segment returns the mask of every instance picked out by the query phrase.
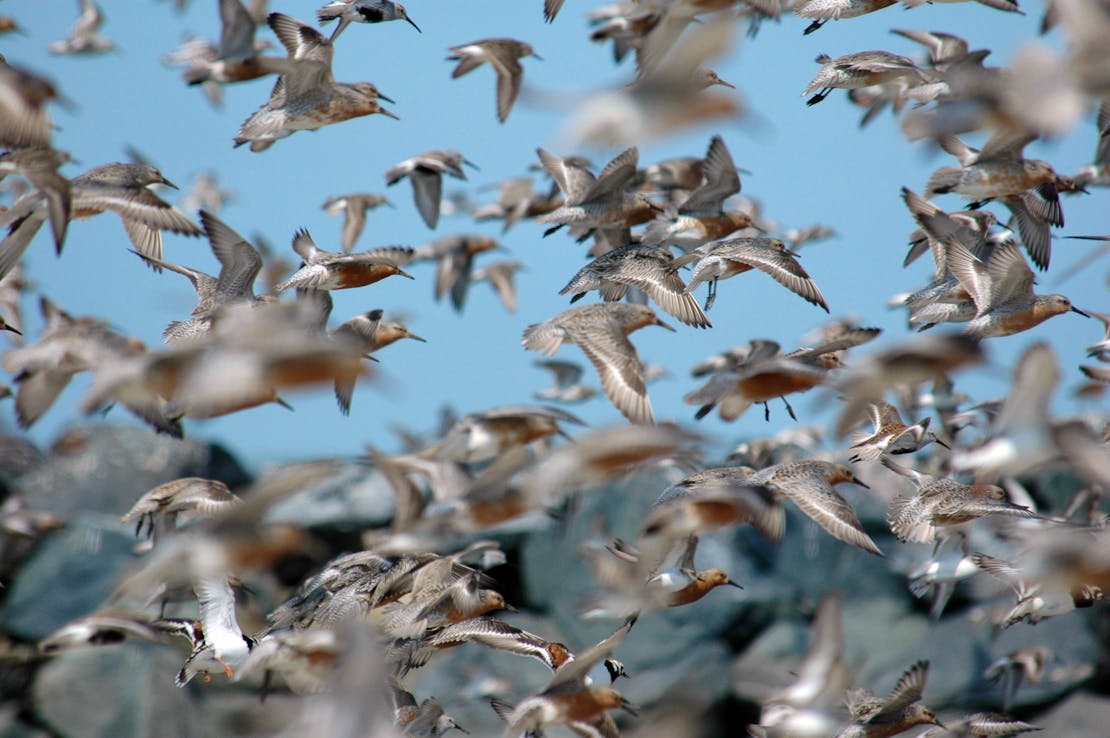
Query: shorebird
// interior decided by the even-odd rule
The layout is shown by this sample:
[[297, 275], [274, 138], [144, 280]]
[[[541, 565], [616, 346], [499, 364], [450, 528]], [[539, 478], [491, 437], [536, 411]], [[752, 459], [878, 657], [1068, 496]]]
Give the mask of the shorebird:
[[420, 453], [424, 457], [468, 463], [482, 462], [495, 458], [512, 449], [552, 435], [568, 436], [560, 424], [584, 425], [583, 421], [573, 414], [557, 408], [539, 405], [533, 406], [524, 405], [499, 407], [465, 415], [453, 424], [439, 441]]
[[487, 647], [537, 659], [554, 671], [575, 656], [564, 644], [550, 641], [491, 616], [483, 616], [448, 625], [427, 635], [407, 647], [402, 666], [404, 671], [424, 666], [436, 652], [471, 642], [478, 643]]
[[913, 479], [917, 494], [897, 497], [891, 502], [887, 517], [892, 531], [900, 540], [925, 543], [941, 540], [957, 527], [983, 516], [999, 514], [1022, 517], [1039, 517], [1027, 507], [1009, 502], [1005, 490], [995, 485], [978, 484], [967, 485], [945, 477], [935, 477], [910, 469], [898, 472]]
[[563, 343], [575, 343], [580, 347], [598, 371], [604, 393], [619, 411], [633, 423], [653, 424], [654, 420], [650, 400], [647, 395], [642, 363], [634, 347], [627, 337], [629, 333], [646, 326], [658, 325], [674, 332], [673, 327], [665, 323], [647, 306], [618, 303], [601, 303], [569, 309], [543, 323], [533, 324], [525, 329], [522, 343], [526, 347], [551, 357]]
[[1051, 237], [1048, 226], [1063, 226], [1064, 220], [1058, 194], [1059, 177], [1047, 161], [1023, 159], [1023, 148], [1036, 137], [1032, 135], [998, 133], [991, 137], [979, 151], [953, 136], [944, 136], [939, 140], [943, 149], [957, 158], [961, 167], [942, 167], [932, 174], [926, 185], [926, 195], [956, 192], [972, 201], [972, 210], [996, 198], [1012, 212], [1024, 245], [1038, 268], [1047, 270], [1051, 254]]
[[434, 287], [434, 296], [437, 301], [450, 292], [452, 305], [456, 311], [462, 311], [471, 279], [471, 273], [475, 257], [480, 253], [492, 250], [503, 249], [493, 237], [479, 234], [460, 234], [440, 238], [417, 248], [413, 251], [412, 261], [436, 261], [436, 275]]
[[[0, 179], [13, 174], [22, 177], [34, 186], [36, 192], [18, 195], [16, 204], [23, 208], [33, 197], [37, 208], [44, 208], [51, 225], [56, 251], [60, 253], [72, 214], [72, 187], [70, 181], [58, 172], [58, 168], [71, 160], [68, 154], [48, 147], [19, 148], [0, 154]], [[12, 221], [11, 231], [18, 230], [19, 221]]]
[[834, 433], [841, 438], [860, 422], [870, 403], [880, 401], [888, 390], [916, 386], [927, 381], [944, 380], [950, 372], [962, 367], [981, 362], [985, 359], [984, 349], [978, 339], [958, 334], [933, 334], [922, 336], [884, 350], [855, 363], [844, 371], [834, 385], [846, 402], [835, 424]]
[[821, 597], [811, 627], [810, 644], [797, 670], [789, 673], [795, 678], [791, 683], [773, 693], [764, 703], [759, 726], [748, 726], [753, 735], [762, 738], [782, 738], [831, 736], [841, 725], [834, 711], [843, 704], [843, 694], [851, 679], [850, 671], [845, 658], [845, 643], [842, 610], [839, 595], [834, 591], [828, 591]]
[[489, 38], [448, 48], [451, 53], [446, 60], [459, 62], [451, 74], [453, 79], [465, 75], [485, 62], [489, 62], [496, 72], [497, 84], [496, 108], [499, 122], [505, 122], [520, 91], [523, 75], [523, 69], [520, 63], [520, 58], [530, 56], [542, 60], [534, 51], [530, 44], [510, 38]]
[[480, 206], [473, 211], [472, 216], [475, 220], [500, 219], [504, 221], [502, 235], [514, 225], [523, 218], [531, 218], [551, 212], [560, 206], [563, 202], [557, 187], [553, 182], [547, 193], [538, 193], [535, 189], [531, 177], [519, 177], [501, 181], [498, 186], [498, 200], [494, 203]]
[[521, 262], [513, 260], [506, 260], [490, 264], [485, 267], [473, 271], [470, 276], [470, 284], [482, 281], [488, 282], [491, 288], [497, 295], [508, 312], [515, 313], [517, 306], [517, 295], [515, 281], [515, 273], [525, 269], [525, 265]]
[[880, 50], [873, 50], [851, 53], [834, 59], [822, 53], [814, 60], [823, 67], [802, 93], [802, 97], [812, 96], [805, 103], [811, 106], [821, 102], [834, 89], [853, 89], [891, 82], [905, 78], [912, 81], [922, 81], [921, 71], [909, 58]]
[[245, 660], [254, 644], [253, 640], [242, 632], [235, 611], [235, 596], [226, 576], [198, 576], [193, 583], [200, 609], [200, 622], [203, 635], [176, 678], [176, 685], [184, 686], [198, 673], [204, 673], [207, 679], [209, 671], [220, 669], [231, 679], [235, 671]]
[[685, 324], [701, 328], [710, 328], [711, 324], [694, 296], [689, 293], [686, 285], [678, 275], [676, 260], [665, 247], [630, 244], [612, 250], [596, 258], [580, 269], [558, 293], [573, 295], [571, 303], [583, 298], [588, 291], [598, 290], [607, 302], [618, 301], [626, 296], [630, 287], [639, 289], [666, 312]]
[[564, 226], [582, 230], [596, 230], [604, 234], [609, 244], [622, 245], [629, 243], [629, 227], [645, 221], [658, 210], [643, 195], [628, 191], [637, 173], [638, 149], [632, 146], [610, 161], [597, 177], [575, 159], [558, 157], [541, 148], [537, 148], [537, 154], [544, 169], [553, 179], [565, 197], [564, 204], [552, 212], [539, 216], [536, 222], [554, 225], [545, 232], [545, 236]]
[[1034, 275], [1020, 251], [1012, 244], [1002, 244], [995, 248], [984, 263], [956, 242], [946, 246], [946, 262], [949, 269], [974, 302], [976, 313], [964, 329], [965, 334], [978, 338], [1006, 336], [1027, 330], [1053, 317], [1071, 311], [1090, 318], [1087, 313], [1073, 306], [1068, 298], [1061, 294], [1037, 295], [1033, 291]]
[[571, 403], [585, 401], [596, 394], [596, 389], [581, 383], [583, 368], [578, 364], [572, 362], [557, 360], [537, 360], [534, 365], [551, 371], [554, 377], [554, 384], [550, 387], [534, 392], [536, 399]]
[[45, 109], [45, 105], [52, 100], [65, 103], [65, 99], [50, 80], [0, 59], [0, 145], [10, 148], [49, 147], [53, 125]]
[[611, 687], [599, 687], [588, 684], [586, 678], [591, 670], [611, 655], [623, 640], [630, 626], [626, 623], [616, 630], [613, 635], [580, 653], [557, 668], [552, 677], [541, 692], [522, 701], [512, 708], [500, 701], [494, 702], [494, 708], [508, 723], [504, 738], [512, 738], [551, 727], [566, 725], [581, 732], [584, 725], [591, 735], [598, 733], [591, 724], [607, 710], [619, 708], [635, 713], [632, 705]]
[[219, 106], [222, 102], [221, 85], [252, 80], [273, 73], [273, 69], [259, 61], [258, 54], [271, 47], [269, 41], [255, 38], [257, 23], [240, 0], [219, 0], [221, 31], [218, 46], [201, 38], [189, 38], [175, 51], [163, 57], [163, 63], [172, 66], [186, 66], [182, 76], [188, 85], [202, 85], [207, 96], [214, 105]]
[[[376, 360], [373, 355], [377, 351], [399, 340], [406, 338], [425, 343], [426, 339], [413, 333], [401, 322], [384, 320], [382, 309], [376, 309], [349, 319], [330, 332], [331, 337], [347, 345], [364, 357]], [[341, 413], [348, 415], [355, 384], [354, 378], [337, 378], [335, 385], [335, 394]]]
[[404, 5], [386, 0], [335, 0], [317, 10], [317, 19], [321, 26], [336, 20], [340, 21], [328, 41], [334, 42], [343, 30], [353, 22], [377, 23], [395, 20], [404, 20], [421, 33], [420, 28], [408, 15]]
[[804, 31], [803, 34], [810, 34], [819, 29], [830, 20], [838, 20], [846, 18], [857, 17], [894, 5], [899, 0], [805, 0], [792, 9], [794, 13], [803, 18], [815, 19]]
[[683, 606], [697, 602], [719, 586], [743, 587], [729, 577], [728, 573], [718, 568], [699, 570], [695, 567], [696, 538], [689, 541], [678, 564], [677, 571], [663, 568], [654, 556], [646, 561], [639, 551], [619, 540], [604, 547], [585, 545], [578, 549], [593, 571], [599, 591], [591, 598], [583, 615], [587, 619], [603, 618], [638, 619], [641, 614], [650, 610]]
[[815, 460], [801, 460], [777, 465], [753, 472], [742, 480], [747, 485], [767, 487], [779, 497], [793, 503], [806, 515], [837, 539], [856, 546], [870, 553], [884, 556], [862, 526], [851, 507], [834, 488], [836, 484], [849, 482], [868, 489], [848, 467], [830, 462]]
[[1028, 732], [1042, 730], [1038, 726], [997, 713], [980, 712], [965, 715], [956, 720], [948, 720], [941, 726], [932, 727], [919, 734], [915, 738], [944, 738], [948, 737], [979, 738], [1014, 736]]
[[78, 0], [79, 15], [66, 38], [60, 41], [53, 42], [47, 45], [47, 50], [53, 54], [94, 54], [107, 52], [115, 49], [117, 44], [102, 36], [98, 32], [104, 21], [103, 13], [93, 0]]
[[213, 214], [201, 210], [200, 219], [212, 250], [221, 266], [218, 279], [199, 271], [167, 262], [136, 252], [146, 263], [184, 275], [192, 283], [197, 295], [197, 304], [188, 320], [171, 322], [163, 332], [163, 338], [168, 343], [176, 343], [195, 339], [207, 334], [211, 326], [212, 312], [221, 306], [242, 302], [253, 303], [264, 300], [254, 295], [253, 284], [262, 267], [262, 259], [257, 250], [241, 236]]
[[287, 51], [287, 59], [269, 57], [259, 58], [265, 69], [280, 75], [268, 101], [243, 122], [234, 140], [236, 147], [249, 142], [252, 153], [268, 149], [276, 141], [301, 130], [316, 130], [324, 126], [367, 115], [380, 114], [396, 119], [396, 115], [381, 106], [377, 100], [393, 101], [380, 93], [374, 85], [368, 82], [336, 83], [332, 73], [333, 47], [318, 31], [292, 17], [279, 13], [271, 13], [267, 21]]
[[889, 403], [882, 401], [871, 404], [871, 419], [874, 427], [871, 433], [860, 431], [849, 448], [854, 453], [849, 461], [878, 461], [883, 454], [902, 454], [913, 453], [932, 442], [951, 448], [928, 429], [931, 418], [927, 417], [922, 421], [909, 426], [904, 423], [897, 408]]
[[694, 368], [693, 374], [698, 377], [705, 373], [713, 373], [706, 384], [683, 397], [684, 403], [700, 406], [695, 416], [700, 419], [717, 406], [722, 420], [734, 420], [755, 403], [763, 403], [765, 419], [770, 419], [769, 401], [777, 397], [783, 400], [791, 417], [795, 417], [786, 395], [809, 390], [825, 382], [831, 370], [842, 366], [839, 352], [874, 339], [881, 330], [874, 328], [858, 328], [846, 332], [813, 348], [798, 349], [785, 355], [781, 354], [777, 342], [762, 340], [752, 341], [747, 350], [735, 356], [730, 354]]
[[709, 282], [709, 292], [704, 309], [709, 310], [715, 300], [717, 282], [756, 269], [764, 272], [799, 296], [829, 313], [829, 309], [819, 288], [793, 255], [787, 251], [784, 243], [778, 239], [759, 237], [741, 237], [713, 242], [699, 247], [692, 252], [674, 260], [673, 267], [678, 268], [688, 263], [695, 263], [685, 292], [691, 292], [703, 282]]
[[[751, 484], [747, 480], [753, 470], [746, 467], [717, 467], [703, 470], [690, 475], [664, 490], [652, 504], [642, 526], [640, 540], [642, 549], [656, 551], [664, 549], [671, 551], [674, 543], [706, 531], [739, 524], [747, 523], [773, 542], [781, 541], [785, 527], [785, 513], [769, 488]], [[665, 546], [648, 545], [647, 540], [661, 537]]]
[[[146, 353], [145, 345], [136, 338], [125, 336], [113, 330], [103, 321], [94, 317], [73, 317], [46, 298], [41, 298], [40, 307], [46, 325], [36, 343], [10, 350], [3, 355], [3, 368], [16, 376], [16, 418], [20, 427], [29, 428], [51, 407], [76, 374], [86, 371], [99, 372], [112, 371], [115, 366], [143, 357]], [[121, 403], [160, 432], [178, 437], [182, 435], [181, 424], [166, 416], [166, 403], [160, 398], [153, 398], [149, 404], [139, 404], [126, 397]]]
[[838, 734], [836, 738], [877, 738], [895, 735], [915, 725], [940, 723], [932, 710], [920, 704], [929, 668], [929, 661], [917, 661], [901, 675], [889, 695], [883, 698], [864, 688], [857, 688], [847, 691], [846, 700], [852, 722]]
[[353, 249], [365, 226], [367, 218], [367, 212], [382, 205], [394, 207], [390, 201], [383, 195], [370, 193], [352, 193], [346, 195], [331, 197], [324, 201], [321, 207], [330, 215], [335, 216], [343, 214], [344, 218], [341, 236], [341, 248], [346, 253], [350, 253]]
[[[204, 231], [183, 214], [147, 188], [158, 183], [176, 188], [159, 170], [149, 165], [120, 163], [116, 162], [98, 166], [70, 180], [70, 219], [86, 218], [111, 210], [119, 215], [129, 238], [136, 249], [145, 255], [160, 259], [162, 255], [162, 230], [198, 237]], [[50, 197], [33, 191], [24, 195], [7, 211], [0, 215], [0, 224], [10, 227], [7, 236], [0, 245], [0, 277], [19, 261], [31, 241], [54, 208]]]
[[158, 546], [158, 539], [175, 531], [178, 516], [183, 513], [194, 513], [202, 517], [211, 517], [240, 502], [240, 498], [232, 493], [224, 482], [197, 477], [186, 477], [162, 484], [143, 494], [121, 518], [123, 522], [136, 521], [136, 535], [141, 535], [144, 525], [153, 544]]
[[303, 259], [302, 267], [288, 279], [275, 287], [275, 293], [279, 293], [292, 287], [325, 290], [347, 289], [365, 286], [394, 275], [414, 279], [400, 267], [412, 260], [413, 250], [407, 247], [384, 247], [351, 254], [325, 251], [319, 248], [306, 229], [299, 229], [292, 240], [292, 248]]
[[412, 184], [414, 200], [418, 211], [427, 226], [434, 230], [438, 223], [442, 193], [442, 178], [445, 173], [461, 180], [467, 180], [463, 165], [478, 169], [476, 165], [465, 157], [461, 152], [454, 150], [432, 150], [410, 157], [385, 172], [385, 179], [388, 186], [392, 186], [407, 176]]

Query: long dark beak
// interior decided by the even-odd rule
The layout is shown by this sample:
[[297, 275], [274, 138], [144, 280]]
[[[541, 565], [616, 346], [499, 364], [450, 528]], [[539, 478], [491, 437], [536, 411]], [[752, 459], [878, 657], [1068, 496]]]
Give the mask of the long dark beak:
[[396, 104], [395, 100], [379, 92], [377, 96], [379, 99], [384, 100], [392, 104]]
[[0, 329], [9, 331], [21, 336], [23, 335], [21, 331], [10, 325], [4, 324]]
[[406, 337], [421, 342], [428, 342], [425, 338], [419, 336], [411, 333], [407, 333]]
[[630, 714], [634, 716], [638, 715], [638, 707], [626, 699], [627, 698], [622, 697], [620, 703], [620, 708], [624, 710]]
[[406, 16], [405, 19], [408, 23], [414, 27], [418, 32], [422, 33], [422, 32], [418, 25], [410, 18]]
[[383, 203], [384, 204], [389, 207], [393, 209], [396, 209], [395, 205], [390, 201], [386, 198]]
[[866, 489], [870, 489], [869, 485], [866, 484], [853, 475], [850, 482]]
[[1070, 310], [1090, 319], [1091, 315], [1076, 307], [1072, 306]]
[[162, 176], [159, 183], [174, 189], [180, 189], [176, 184]]
[[404, 271], [405, 270], [398, 269], [396, 273], [397, 275], [402, 276], [409, 279], [415, 279], [412, 275]]
[[735, 90], [737, 88], [734, 84], [723, 79], [718, 76], [715, 80], [716, 84]]
[[727, 580], [726, 584], [742, 590], [744, 589], [742, 585], [731, 579], [730, 579], [728, 580]]
[[951, 450], [951, 446], [950, 446], [939, 438], [934, 438], [935, 442], [945, 448], [949, 450]]
[[676, 328], [665, 322], [657, 318], [656, 325], [660, 326], [672, 332], [677, 332]]
[[537, 53], [533, 52], [531, 56], [544, 62], [544, 58]]
[[396, 115], [390, 111], [384, 108], [379, 107], [379, 113], [395, 120], [400, 120], [399, 116]]
[[507, 603], [505, 603], [502, 608], [503, 609], [509, 612], [519, 612], [519, 610], [513, 606]]
[[462, 163], [469, 166], [475, 170], [480, 171], [480, 167], [471, 161], [464, 158]]

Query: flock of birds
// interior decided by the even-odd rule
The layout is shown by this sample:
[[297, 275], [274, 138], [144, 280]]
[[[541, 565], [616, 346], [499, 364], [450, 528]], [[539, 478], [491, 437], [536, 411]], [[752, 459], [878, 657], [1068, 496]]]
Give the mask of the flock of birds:
[[[106, 606], [62, 628], [39, 644], [44, 654], [130, 639], [164, 642], [181, 635], [191, 651], [176, 681], [281, 677], [288, 689], [306, 696], [303, 725], [320, 735], [440, 735], [459, 726], [433, 697], [417, 701], [404, 680], [446, 648], [485, 646], [541, 661], [552, 675], [540, 692], [490, 701], [508, 736], [537, 735], [561, 725], [587, 737], [620, 735], [613, 711], [637, 712], [614, 685], [627, 675], [618, 658], [638, 619], [660, 608], [693, 607], [720, 586], [740, 586], [725, 570], [698, 567], [698, 538], [748, 524], [772, 543], [784, 539], [787, 501], [833, 537], [876, 557], [885, 555], [836, 486], [865, 486], [888, 505], [889, 530], [901, 541], [935, 545], [907, 578], [939, 619], [958, 583], [983, 571], [1013, 590], [1013, 599], [989, 618], [998, 627], [1035, 622], [1100, 602], [1110, 581], [1110, 544], [1099, 503], [1110, 476], [1105, 429], [1049, 412], [1061, 373], [1053, 348], [1038, 341], [1021, 354], [1005, 399], [975, 404], [956, 387], [958, 372], [985, 362], [990, 339], [1017, 334], [1070, 311], [1103, 321], [1108, 336], [1089, 348], [1089, 394], [1110, 380], [1110, 316], [1078, 309], [1065, 295], [1036, 293], [1034, 270], [1049, 270], [1053, 229], [1063, 224], [1062, 196], [1110, 184], [1110, 6], [1098, 0], [1053, 0], [1043, 23], [1062, 25], [1070, 44], [1062, 57], [1035, 50], [999, 68], [954, 34], [900, 31], [929, 52], [926, 64], [878, 49], [819, 59], [820, 70], [801, 94], [810, 106], [845, 88], [869, 121], [890, 105], [908, 138], [933, 140], [959, 164], [938, 168], [920, 192], [902, 188], [912, 234], [907, 262], [931, 253], [936, 270], [928, 285], [894, 299], [914, 329], [932, 330], [863, 356], [856, 351], [881, 331], [847, 320], [833, 321], [791, 352], [762, 338], [727, 350], [691, 369], [701, 383], [683, 398], [699, 418], [716, 411], [725, 422], [780, 401], [795, 418], [789, 397], [821, 386], [837, 409], [830, 451], [802, 432], [743, 445], [725, 466], [702, 468], [698, 434], [655, 419], [647, 385], [660, 371], [644, 365], [629, 335], [643, 327], [710, 329], [719, 282], [756, 270], [825, 313], [830, 307], [797, 250], [833, 233], [822, 225], [784, 233], [737, 199], [742, 177], [723, 135], [711, 136], [704, 154], [641, 165], [637, 140], [736, 115], [741, 107], [729, 84], [705, 66], [731, 44], [735, 29], [794, 14], [813, 21], [804, 32], [892, 5], [894, 0], [642, 0], [612, 4], [591, 13], [594, 38], [637, 60], [635, 82], [586, 107], [577, 129], [583, 140], [626, 147], [602, 167], [538, 147], [533, 165], [550, 183], [537, 191], [530, 175], [503, 183], [497, 202], [473, 211], [475, 219], [536, 222], [589, 244], [589, 261], [558, 290], [574, 302], [595, 291], [602, 297], [524, 328], [521, 341], [556, 378], [537, 398], [568, 404], [596, 395], [577, 363], [549, 358], [572, 343], [594, 366], [605, 398], [630, 422], [584, 432], [575, 413], [549, 405], [504, 406], [467, 414], [398, 455], [369, 450], [366, 461], [390, 484], [397, 510], [389, 528], [364, 531], [365, 549], [327, 561], [248, 635], [240, 627], [241, 584], [305, 545], [306, 531], [292, 524], [260, 522], [274, 504], [336, 475], [338, 464], [324, 460], [265, 476], [237, 494], [216, 479], [180, 478], [145, 492], [124, 516], [150, 548]], [[75, 375], [90, 373], [80, 411], [124, 407], [158, 432], [181, 438], [186, 420], [217, 417], [276, 402], [292, 387], [331, 386], [344, 415], [377, 352], [404, 338], [424, 341], [379, 308], [329, 328], [333, 291], [367, 287], [423, 261], [436, 263], [434, 294], [462, 310], [471, 284], [487, 280], [510, 312], [516, 310], [515, 259], [477, 265], [483, 253], [505, 250], [491, 235], [448, 235], [418, 247], [359, 248], [370, 210], [395, 204], [382, 194], [361, 192], [328, 199], [323, 208], [344, 218], [339, 252], [326, 250], [302, 227], [291, 238], [299, 266], [253, 244], [217, 215], [222, 197], [212, 179], [190, 194], [197, 221], [158, 194], [173, 183], [149, 162], [106, 162], [71, 178], [58, 172], [72, 157], [52, 146], [51, 103], [65, 103], [64, 88], [9, 59], [0, 68], [0, 174], [15, 196], [0, 215], [0, 326], [17, 337], [2, 357], [19, 425], [28, 428], [49, 411]], [[167, 58], [217, 102], [225, 85], [276, 76], [270, 97], [242, 123], [233, 141], [260, 153], [290, 135], [373, 114], [392, 116], [375, 84], [336, 82], [331, 71], [336, 43], [352, 43], [351, 24], [401, 20], [421, 31], [404, 6], [385, 0], [336, 0], [317, 10], [318, 24], [336, 23], [331, 35], [262, 3], [219, 0], [220, 42], [192, 39]], [[495, 614], [510, 607], [486, 570], [506, 562], [491, 530], [573, 513], [581, 496], [660, 463], [684, 474], [645, 511], [635, 540], [594, 542], [579, 549], [599, 585], [581, 615], [621, 623], [601, 642], [580, 650], [521, 629]], [[71, 220], [116, 212], [138, 258], [156, 272], [182, 274], [196, 291], [196, 308], [164, 329], [165, 348], [150, 348], [97, 316], [76, 316], [42, 296], [42, 333], [22, 337], [20, 261], [45, 224], [60, 256]], [[929, 662], [911, 664], [886, 697], [853, 687], [844, 660], [839, 598], [829, 593], [817, 611], [814, 643], [794, 683], [769, 698], [753, 736], [890, 736], [924, 725], [918, 736], [1002, 736], [1037, 729], [996, 711], [943, 720], [923, 704]], [[445, 207], [444, 176], [465, 180], [472, 164], [460, 150], [429, 150], [404, 159], [384, 173], [390, 187], [407, 179], [420, 220], [434, 230]], [[456, 78], [488, 62], [496, 76], [496, 118], [504, 125], [521, 90], [530, 43], [493, 37], [449, 48]], [[1099, 106], [1097, 156], [1072, 176], [1023, 155], [1026, 145], [1072, 127], [1089, 105]], [[1017, 481], [1051, 463], [1066, 466], [1083, 484], [1066, 509], [1048, 509]], [[112, 50], [93, 0], [81, 0], [81, 17], [53, 54], [94, 54]], [[206, 238], [220, 267], [216, 276], [173, 262], [163, 253], [163, 232]], [[948, 213], [928, 198], [959, 194], [968, 208]], [[257, 30], [270, 28], [286, 54], [271, 54]], [[979, 131], [989, 136], [978, 150], [956, 137]], [[546, 0], [543, 18], [553, 22], [563, 2]], [[1016, 3], [999, 0], [990, 7], [1020, 13]], [[984, 207], [1003, 205], [1008, 221]]]

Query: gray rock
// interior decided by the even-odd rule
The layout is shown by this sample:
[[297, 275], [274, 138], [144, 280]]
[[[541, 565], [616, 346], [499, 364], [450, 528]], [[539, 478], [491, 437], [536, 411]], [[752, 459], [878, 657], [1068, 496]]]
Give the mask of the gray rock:
[[182, 663], [182, 655], [172, 648], [150, 644], [125, 643], [118, 645], [70, 651], [57, 656], [39, 671], [32, 689], [35, 710], [40, 719], [55, 731], [69, 738], [139, 738], [165, 736], [187, 738], [201, 734], [196, 707], [191, 701], [189, 691], [176, 688], [173, 678]]
[[14, 481], [14, 485], [38, 509], [48, 510], [68, 519], [78, 512], [98, 512], [117, 517], [125, 513], [140, 496], [157, 485], [185, 476], [199, 476], [218, 479], [233, 487], [243, 484], [248, 478], [242, 468], [222, 448], [191, 439], [178, 440], [138, 427], [97, 425], [71, 427], [54, 445], [47, 459]]
[[394, 508], [393, 494], [387, 482], [377, 471], [367, 466], [352, 463], [333, 476], [274, 505], [264, 519], [269, 522], [289, 522], [310, 528], [332, 527], [349, 530], [385, 525], [392, 519]]
[[1103, 696], [1095, 695], [1080, 691], [1069, 697], [1043, 715], [1030, 721], [1042, 728], [1040, 735], [1051, 736], [1058, 738], [1086, 738], [1105, 735], [1110, 724], [1110, 700]]
[[136, 542], [131, 530], [115, 518], [90, 513], [79, 515], [64, 528], [47, 536], [21, 568], [6, 593], [0, 613], [0, 629], [20, 638], [37, 641], [65, 623], [95, 610], [106, 600], [122, 572], [136, 561], [134, 550]]

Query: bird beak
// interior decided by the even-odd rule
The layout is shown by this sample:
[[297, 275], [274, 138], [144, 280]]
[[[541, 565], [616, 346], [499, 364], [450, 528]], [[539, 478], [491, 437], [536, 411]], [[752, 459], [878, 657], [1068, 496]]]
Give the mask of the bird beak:
[[509, 612], [519, 612], [519, 610], [513, 606], [507, 603], [505, 603], [502, 609], [503, 609]]
[[21, 336], [23, 335], [21, 331], [9, 325], [5, 324], [1, 329], [9, 331]]
[[[388, 117], [392, 118], [396, 120], [400, 120], [400, 118], [396, 115], [387, 109], [379, 107], [379, 113]], [[383, 97], [382, 99], [389, 99]]]
[[392, 104], [396, 104], [395, 100], [379, 92], [377, 98], [383, 100]]
[[657, 318], [655, 324], [668, 330], [672, 332], [677, 332], [675, 328], [669, 324]]
[[471, 161], [464, 158], [462, 163], [469, 166], [475, 170], [480, 171], [480, 167]]
[[533, 52], [531, 56], [544, 62], [544, 58], [537, 53]]
[[395, 205], [390, 201], [386, 198], [383, 203], [384, 204], [389, 207], [393, 209], [396, 209]]
[[739, 589], [744, 589], [742, 585], [741, 585], [737, 582], [731, 579], [729, 579], [726, 583], [727, 585], [732, 586]]
[[853, 475], [850, 482], [866, 489], [870, 489], [869, 485], [866, 484]]
[[405, 271], [398, 268], [396, 274], [404, 277], [410, 279], [415, 279], [413, 276]]
[[951, 450], [951, 446], [950, 446], [942, 440], [939, 438], [933, 438], [936, 443], [949, 450]]
[[723, 79], [718, 76], [716, 79], [716, 83], [721, 86], [723, 86], [732, 89], [737, 89], [735, 85]]
[[1091, 315], [1076, 307], [1072, 306], [1070, 310], [1090, 319]]
[[630, 714], [634, 716], [638, 715], [638, 708], [632, 703], [625, 698], [621, 696], [620, 704], [620, 708], [624, 710]]
[[415, 28], [418, 32], [422, 33], [422, 31], [418, 25], [409, 17], [406, 14], [405, 19], [406, 21]]
[[427, 342], [425, 338], [419, 336], [411, 333], [408, 333], [406, 337], [421, 342]]
[[176, 184], [169, 180], [164, 177], [160, 177], [159, 183], [164, 185], [170, 187], [174, 189], [180, 189]]

